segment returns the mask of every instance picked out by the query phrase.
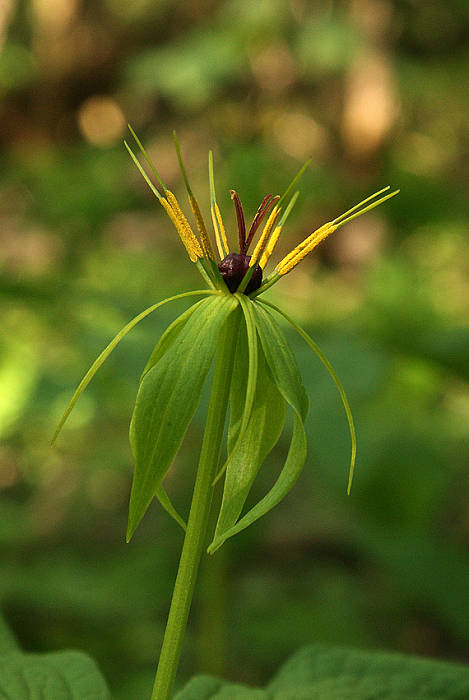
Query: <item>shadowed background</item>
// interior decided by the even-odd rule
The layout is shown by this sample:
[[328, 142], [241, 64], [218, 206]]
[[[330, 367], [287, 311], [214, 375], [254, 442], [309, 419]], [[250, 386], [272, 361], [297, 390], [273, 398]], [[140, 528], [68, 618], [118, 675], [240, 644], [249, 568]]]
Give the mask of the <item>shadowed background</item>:
[[[0, 595], [5, 617], [27, 651], [82, 648], [96, 657], [117, 698], [143, 697], [150, 687], [182, 539], [180, 530], [156, 504], [149, 511], [130, 545], [123, 544], [132, 465], [127, 432], [139, 375], [162, 330], [188, 305], [165, 307], [138, 327], [113, 354], [78, 404], [54, 450], [48, 441], [72, 390], [97, 354], [128, 319], [158, 299], [202, 286], [174, 231], [122, 147], [128, 121], [138, 131], [167, 184], [185, 199], [170, 132], [177, 129], [194, 190], [207, 214], [207, 150], [214, 148], [218, 195], [233, 244], [237, 238], [229, 188], [237, 189], [249, 216], [267, 192], [282, 192], [304, 159], [313, 158], [301, 184], [301, 195], [281, 240], [277, 259], [312, 230], [386, 184], [401, 188], [400, 196], [336, 233], [268, 295], [307, 327], [334, 364], [348, 392], [358, 429], [358, 462], [352, 497], [346, 497], [349, 442], [345, 418], [333, 384], [300, 340], [291, 336], [310, 398], [308, 462], [298, 485], [274, 512], [228, 544], [203, 571], [184, 650], [180, 679], [202, 670], [253, 683], [263, 683], [281, 661], [301, 645], [317, 641], [371, 648], [388, 648], [469, 662], [469, 327], [469, 243], [467, 238], [469, 9], [464, 0], [365, 0], [317, 2], [306, 0], [137, 0], [130, 4], [117, 0], [4, 0], [0, 4], [1, 179], [0, 194], [1, 337], [0, 342]], [[187, 509], [204, 419], [206, 396], [166, 482], [179, 508]], [[275, 477], [287, 445], [282, 444], [261, 472], [255, 492], [262, 495]]]

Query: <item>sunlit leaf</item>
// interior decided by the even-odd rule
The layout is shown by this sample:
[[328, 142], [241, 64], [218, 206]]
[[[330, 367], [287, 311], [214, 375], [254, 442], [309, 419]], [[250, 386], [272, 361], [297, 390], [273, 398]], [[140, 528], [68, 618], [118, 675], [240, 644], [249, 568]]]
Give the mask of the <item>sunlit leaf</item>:
[[194, 312], [206, 300], [201, 300], [192, 306], [175, 319], [162, 335], [154, 349], [141, 376], [140, 381], [142, 381], [147, 372], [159, 361], [176, 340], [183, 327]]

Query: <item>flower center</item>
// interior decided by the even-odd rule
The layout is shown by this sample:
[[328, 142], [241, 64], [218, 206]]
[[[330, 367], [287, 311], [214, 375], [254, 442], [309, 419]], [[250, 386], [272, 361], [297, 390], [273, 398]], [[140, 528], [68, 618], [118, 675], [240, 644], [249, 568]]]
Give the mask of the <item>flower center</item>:
[[[249, 263], [252, 257], [244, 254], [230, 253], [217, 265], [221, 275], [231, 293], [235, 293], [245, 275], [249, 268]], [[262, 283], [262, 269], [257, 263], [253, 269], [253, 273], [244, 293], [248, 294], [259, 289]]]

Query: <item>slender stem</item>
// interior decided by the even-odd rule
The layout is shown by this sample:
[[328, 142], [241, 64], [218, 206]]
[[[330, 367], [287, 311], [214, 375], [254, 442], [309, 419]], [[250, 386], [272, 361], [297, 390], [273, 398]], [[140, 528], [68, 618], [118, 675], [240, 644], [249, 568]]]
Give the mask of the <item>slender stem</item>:
[[169, 700], [176, 674], [199, 566], [205, 542], [213, 490], [212, 483], [219, 465], [220, 453], [229, 396], [229, 390], [234, 358], [236, 329], [240, 316], [236, 308], [229, 318], [222, 332], [214, 370], [211, 394], [205, 430], [188, 522], [166, 628], [152, 694], [152, 700]]
[[[230, 543], [228, 542], [213, 555], [202, 559], [199, 577], [197, 601], [198, 602], [196, 639], [195, 643], [198, 673], [222, 677], [225, 669], [226, 649], [227, 588], [227, 580], [229, 561], [229, 555], [228, 551]], [[223, 483], [218, 482], [214, 488], [208, 531], [207, 546], [210, 544], [211, 536], [215, 530], [222, 499]]]

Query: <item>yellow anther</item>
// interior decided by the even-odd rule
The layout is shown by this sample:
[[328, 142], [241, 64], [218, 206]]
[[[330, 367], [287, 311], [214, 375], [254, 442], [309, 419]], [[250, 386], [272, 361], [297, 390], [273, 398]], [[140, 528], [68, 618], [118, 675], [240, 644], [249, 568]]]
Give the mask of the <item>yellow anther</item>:
[[217, 203], [214, 204], [217, 219], [225, 253], [226, 256], [229, 253], [229, 249], [225, 230], [223, 222], [219, 208]]
[[215, 239], [218, 252], [220, 260], [224, 259], [225, 255], [222, 245], [222, 243], [218, 227], [218, 224], [213, 206], [211, 208], [211, 217], [215, 235]]
[[190, 186], [182, 158], [176, 132], [173, 130], [173, 134], [176, 151], [180, 167], [187, 193], [190, 204], [196, 223], [200, 238], [200, 242], [205, 256], [215, 261], [215, 258], [211, 244], [207, 232], [201, 211], [196, 198], [193, 194]]
[[279, 223], [275, 228], [272, 233], [270, 238], [259, 262], [260, 267], [264, 270], [267, 263], [272, 254], [277, 242], [283, 227]]
[[[260, 264], [261, 268], [264, 269], [276, 245], [283, 227], [295, 203], [299, 193], [297, 191], [290, 200], [278, 222], [276, 221], [272, 232], [261, 259]], [[282, 201], [284, 195], [277, 204]]]
[[323, 231], [328, 229], [332, 224], [331, 222], [328, 222], [315, 231], [294, 248], [291, 252], [284, 257], [277, 266], [277, 270], [280, 271], [280, 268], [285, 266], [299, 254], [303, 252], [306, 247], [320, 235]]
[[249, 265], [251, 267], [255, 265], [263, 253], [268, 243], [269, 237], [274, 227], [276, 221], [279, 215], [281, 208], [275, 206], [269, 216], [263, 230], [258, 242], [253, 252]]
[[227, 256], [229, 251], [228, 246], [226, 234], [221, 215], [218, 205], [214, 203], [211, 208], [211, 213], [216, 239], [217, 248], [221, 259], [223, 259]]
[[197, 200], [193, 195], [189, 195], [189, 201], [193, 212], [200, 238], [201, 245], [205, 256], [214, 261], [215, 260], [215, 256], [205, 225]]
[[[373, 199], [389, 189], [389, 187], [386, 187], [362, 201], [334, 220], [325, 224], [314, 232], [300, 244], [280, 262], [276, 269], [279, 274], [283, 275], [289, 272], [324, 239], [339, 228], [356, 218], [361, 216], [391, 198], [398, 194], [399, 190], [390, 193], [372, 202]], [[368, 206], [362, 207], [369, 202]]]
[[282, 276], [288, 273], [322, 241], [336, 230], [339, 226], [335, 225], [331, 222], [328, 222], [315, 231], [282, 260], [277, 267], [277, 270]]
[[165, 209], [174, 225], [185, 247], [192, 262], [196, 262], [198, 258], [203, 258], [203, 251], [197, 239], [181, 209], [173, 193], [169, 190], [165, 190], [165, 195], [166, 199], [162, 198], [161, 203]]

